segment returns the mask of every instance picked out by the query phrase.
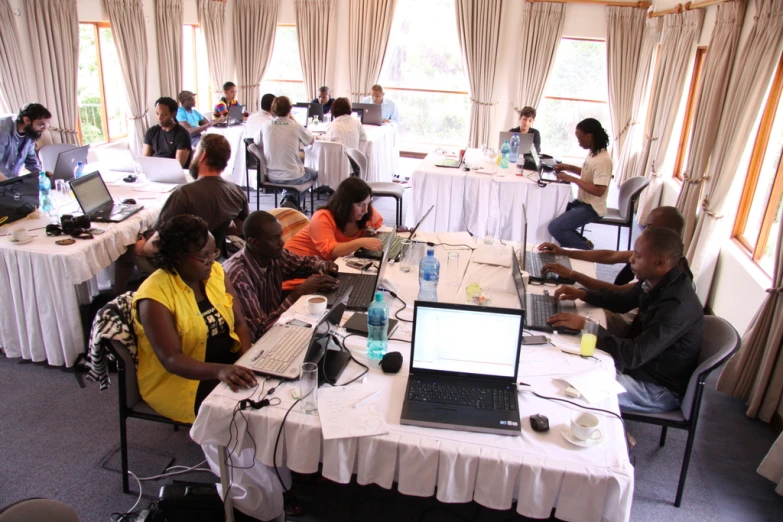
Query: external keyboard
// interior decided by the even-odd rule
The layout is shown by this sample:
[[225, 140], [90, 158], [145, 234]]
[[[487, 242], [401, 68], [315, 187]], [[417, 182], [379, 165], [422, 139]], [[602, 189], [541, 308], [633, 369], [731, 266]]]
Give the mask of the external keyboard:
[[273, 347], [260, 350], [257, 354], [252, 357], [250, 361], [253, 368], [259, 371], [282, 373], [287, 369], [289, 365], [302, 351], [308, 347], [310, 338], [312, 337], [312, 329], [301, 327], [296, 327], [288, 330]]
[[513, 397], [514, 390], [492, 389], [485, 389], [472, 387], [424, 382], [411, 380], [407, 399], [412, 401], [427, 402], [459, 406], [472, 407], [482, 410], [516, 411], [516, 404]]

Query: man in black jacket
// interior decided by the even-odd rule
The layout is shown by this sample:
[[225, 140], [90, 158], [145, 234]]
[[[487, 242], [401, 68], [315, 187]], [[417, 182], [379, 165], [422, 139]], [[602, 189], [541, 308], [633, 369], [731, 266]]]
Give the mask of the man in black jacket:
[[[611, 334], [603, 328], [599, 329], [597, 347], [612, 355], [617, 371], [617, 379], [628, 391], [618, 397], [622, 410], [648, 413], [669, 411], [678, 407], [687, 387], [690, 378], [698, 363], [703, 327], [703, 308], [693, 288], [691, 278], [678, 266], [683, 254], [682, 240], [674, 231], [663, 228], [646, 229], [636, 242], [630, 262], [631, 268], [639, 282], [630, 289], [622, 292], [600, 291], [589, 291], [571, 286], [559, 287], [555, 293], [556, 299], [581, 300], [617, 313], [623, 313], [638, 307], [639, 312], [631, 325], [626, 338]], [[580, 330], [584, 327], [584, 318], [575, 314], [556, 314], [549, 318], [549, 324]]]

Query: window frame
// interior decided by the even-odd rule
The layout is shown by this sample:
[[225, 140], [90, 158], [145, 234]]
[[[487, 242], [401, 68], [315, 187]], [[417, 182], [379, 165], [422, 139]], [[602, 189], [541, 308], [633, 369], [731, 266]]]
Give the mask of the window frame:
[[673, 178], [682, 182], [684, 178], [685, 159], [692, 140], [693, 124], [703, 78], [704, 61], [706, 56], [707, 50], [707, 46], [699, 46], [696, 51], [693, 68], [691, 75], [690, 84], [686, 99], [685, 112], [681, 129], [677, 153], [672, 173]]
[[[98, 63], [97, 72], [98, 70], [99, 89], [101, 100], [99, 109], [101, 117], [101, 131], [106, 140], [99, 143], [93, 144], [96, 145], [110, 143], [127, 137], [127, 133], [114, 139], [113, 139], [109, 132], [108, 121], [108, 112], [106, 106], [105, 86], [103, 75], [103, 65], [101, 45], [99, 31], [100, 28], [110, 28], [110, 24], [106, 22], [79, 21], [79, 25], [91, 25], [96, 49], [96, 56]], [[77, 117], [77, 124], [78, 138], [80, 145], [84, 145], [84, 139], [82, 131], [81, 117]], [[78, 112], [81, 107], [77, 107]]]
[[[208, 102], [205, 106], [202, 102], [201, 110], [205, 107], [210, 107], [209, 112], [204, 116], [211, 116], [214, 103], [214, 96], [211, 89], [207, 89], [206, 94], [199, 89], [200, 84], [199, 79], [200, 67], [206, 68], [208, 78], [209, 72], [208, 64], [206, 60], [199, 60], [198, 55], [198, 33], [201, 29], [200, 23], [183, 23], [183, 32], [186, 27], [189, 28], [191, 41], [193, 70], [194, 78], [191, 79], [195, 86], [195, 93], [201, 101], [206, 95]], [[184, 68], [184, 54], [183, 56], [183, 70]], [[184, 81], [184, 69], [183, 72], [183, 83]]]
[[745, 235], [745, 231], [753, 202], [766, 153], [771, 136], [771, 131], [777, 115], [783, 118], [783, 114], [776, 114], [783, 94], [783, 54], [781, 54], [763, 111], [751, 154], [748, 170], [732, 235], [734, 239], [759, 267], [766, 272], [759, 262], [763, 255], [769, 239], [770, 230], [775, 218], [779, 203], [783, 194], [783, 156], [778, 163], [771, 192], [766, 200], [764, 212], [758, 236], [754, 246]]

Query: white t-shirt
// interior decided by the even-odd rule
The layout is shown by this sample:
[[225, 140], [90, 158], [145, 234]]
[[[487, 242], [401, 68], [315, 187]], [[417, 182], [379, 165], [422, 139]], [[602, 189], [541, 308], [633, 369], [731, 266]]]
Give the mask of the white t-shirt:
[[[613, 165], [610, 154], [604, 149], [594, 156], [588, 154], [583, 165], [580, 179], [598, 186], [609, 186], [612, 176]], [[603, 196], [597, 196], [590, 194], [579, 188], [577, 199], [583, 202], [590, 204], [599, 216], [603, 217], [606, 213], [606, 200], [608, 196], [608, 189], [604, 192]]]
[[353, 117], [349, 114], [340, 116], [331, 122], [327, 128], [325, 135], [326, 140], [343, 144], [347, 148], [359, 149], [360, 143], [366, 141], [366, 135], [363, 126], [360, 121]]
[[270, 181], [298, 179], [304, 175], [304, 166], [298, 155], [299, 149], [299, 144], [310, 145], [313, 141], [313, 135], [298, 123], [290, 118], [280, 117], [262, 124], [259, 134], [264, 148], [264, 153], [268, 169], [268, 176]]
[[255, 138], [264, 122], [273, 120], [274, 116], [270, 113], [264, 110], [260, 110], [255, 112], [249, 116], [245, 124], [245, 130], [246, 136], [250, 137], [251, 136]]

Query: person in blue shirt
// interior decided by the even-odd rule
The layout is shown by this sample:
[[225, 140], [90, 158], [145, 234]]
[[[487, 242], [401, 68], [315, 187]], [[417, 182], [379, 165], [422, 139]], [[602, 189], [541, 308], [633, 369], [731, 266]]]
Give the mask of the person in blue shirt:
[[330, 113], [331, 109], [334, 99], [330, 95], [330, 88], [327, 86], [323, 86], [319, 88], [319, 93], [318, 97], [311, 100], [311, 103], [318, 103], [322, 104], [323, 108], [323, 113], [326, 114]]
[[50, 123], [52, 115], [43, 105], [36, 103], [29, 103], [20, 110], [15, 120], [10, 117], [0, 119], [0, 181], [13, 177], [17, 177], [23, 164], [30, 173], [40, 173], [41, 165], [35, 151], [35, 142], [39, 140]]
[[194, 150], [201, 138], [202, 132], [213, 125], [225, 122], [225, 117], [221, 117], [211, 121], [206, 119], [199, 111], [195, 109], [195, 93], [187, 90], [182, 90], [178, 95], [180, 106], [177, 111], [176, 115], [176, 119], [179, 124], [189, 132], [192, 146]]
[[398, 109], [393, 101], [384, 98], [384, 94], [385, 94], [381, 85], [375, 84], [371, 90], [371, 96], [368, 96], [362, 99], [362, 103], [367, 103], [382, 104], [382, 119], [384, 123], [390, 123], [399, 124], [400, 118]]

